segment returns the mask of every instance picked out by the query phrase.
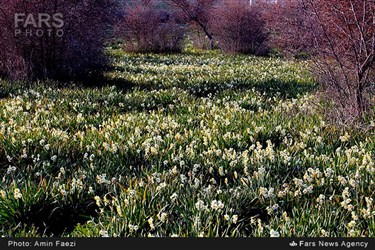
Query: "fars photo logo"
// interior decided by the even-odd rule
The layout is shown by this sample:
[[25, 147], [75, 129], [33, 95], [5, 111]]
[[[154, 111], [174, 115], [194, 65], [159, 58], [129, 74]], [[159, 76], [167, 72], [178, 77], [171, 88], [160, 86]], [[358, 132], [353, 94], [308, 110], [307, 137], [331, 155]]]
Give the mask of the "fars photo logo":
[[31, 37], [35, 36], [39, 37], [48, 36], [50, 37], [55, 36], [62, 37], [64, 34], [63, 26], [64, 28], [64, 15], [61, 13], [52, 13], [54, 14], [46, 13], [14, 13], [14, 25], [15, 29], [14, 34], [17, 37], [21, 36], [26, 37]]

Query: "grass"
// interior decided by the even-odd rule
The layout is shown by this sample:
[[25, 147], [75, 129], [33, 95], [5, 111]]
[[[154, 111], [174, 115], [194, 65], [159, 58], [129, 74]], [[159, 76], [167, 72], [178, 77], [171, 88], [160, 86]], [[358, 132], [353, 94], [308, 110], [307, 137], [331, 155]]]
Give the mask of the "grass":
[[374, 164], [375, 134], [349, 128], [345, 130], [325, 123], [315, 105], [317, 101], [314, 92], [317, 86], [307, 70], [307, 63], [270, 58], [222, 55], [216, 52], [189, 52], [171, 55], [129, 54], [113, 49], [113, 69], [107, 73], [108, 82], [93, 83], [96, 87], [85, 88], [78, 85], [63, 85], [55, 83], [39, 83], [31, 84], [0, 81], [0, 171], [2, 178], [0, 185], [0, 233], [4, 236], [119, 236], [146, 237], [150, 236], [209, 237], [329, 236], [333, 237], [354, 236], [375, 236], [374, 189], [375, 168]]

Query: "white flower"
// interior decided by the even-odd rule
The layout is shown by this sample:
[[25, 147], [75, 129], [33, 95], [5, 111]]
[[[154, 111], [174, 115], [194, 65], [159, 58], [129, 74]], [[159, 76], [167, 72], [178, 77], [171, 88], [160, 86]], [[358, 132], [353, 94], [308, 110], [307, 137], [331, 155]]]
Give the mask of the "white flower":
[[64, 197], [67, 193], [65, 189], [65, 185], [60, 185], [58, 188], [60, 193], [61, 193]]
[[313, 191], [313, 185], [309, 185], [311, 186], [306, 187], [303, 191], [304, 194], [312, 193]]
[[166, 182], [162, 182], [164, 183], [160, 183], [157, 187], [156, 190], [159, 191], [167, 187], [167, 186]]
[[99, 196], [95, 196], [94, 199], [96, 202], [96, 204], [99, 208], [101, 206], [100, 202], [101, 200]]
[[342, 197], [345, 198], [349, 197], [350, 196], [349, 189], [347, 186], [343, 191], [342, 193]]
[[319, 204], [323, 204], [325, 200], [326, 197], [322, 194], [320, 194], [318, 198], [316, 200]]
[[139, 226], [130, 224], [128, 225], [130, 233], [131, 232], [139, 230], [138, 229], [138, 227]]
[[349, 237], [353, 237], [357, 235], [356, 234], [355, 230], [351, 229], [348, 233]]
[[296, 186], [298, 187], [302, 187], [303, 185], [303, 180], [296, 178], [293, 179], [293, 180]]
[[338, 178], [338, 180], [342, 185], [346, 185], [347, 181], [345, 177], [340, 176], [336, 177]]
[[344, 135], [339, 137], [342, 142], [347, 142], [350, 138], [350, 136], [346, 131]]
[[366, 202], [368, 207], [370, 207], [372, 205], [373, 201], [373, 199], [368, 197], [365, 197]]
[[218, 204], [216, 200], [213, 200], [211, 203], [211, 207], [213, 210], [217, 210], [218, 208]]
[[153, 219], [151, 216], [148, 220], [149, 225], [152, 231], [153, 229], [154, 231], [155, 227], [153, 223]]
[[272, 207], [273, 210], [277, 210], [281, 207], [277, 204], [274, 204]]
[[355, 220], [350, 221], [347, 225], [348, 227], [349, 228], [354, 228], [356, 224]]
[[358, 220], [358, 217], [355, 212], [352, 212], [352, 218], [354, 221]]
[[218, 171], [220, 176], [225, 176], [224, 168], [223, 167], [219, 167], [219, 171]]
[[205, 210], [206, 208], [206, 207], [203, 201], [202, 200], [198, 200], [195, 205], [196, 209], [199, 210]]
[[270, 237], [280, 237], [280, 233], [272, 229], [271, 229], [270, 233]]
[[158, 214], [158, 218], [161, 222], [165, 222], [167, 218], [168, 214], [164, 212], [160, 214]]
[[153, 156], [156, 156], [158, 154], [158, 150], [154, 147], [152, 147], [151, 146], [150, 151]]
[[321, 236], [324, 237], [328, 237], [329, 236], [329, 232], [325, 231], [327, 230], [322, 229], [321, 232]]
[[103, 175], [97, 175], [96, 180], [98, 184], [110, 184], [110, 181], [106, 180], [106, 174], [101, 174]]
[[219, 209], [223, 209], [224, 207], [224, 203], [223, 202], [219, 200], [218, 203], [218, 207]]
[[259, 194], [262, 196], [264, 196], [264, 198], [268, 198], [268, 192], [267, 188], [261, 187], [259, 189]]
[[178, 197], [177, 193], [173, 193], [170, 197], [171, 200], [174, 201], [178, 198]]
[[95, 157], [94, 153], [93, 155], [92, 153], [89, 158], [90, 161], [93, 161]]
[[17, 187], [14, 191], [14, 198], [17, 199], [21, 199], [22, 197], [22, 195], [19, 189]]
[[196, 178], [194, 180], [194, 187], [197, 188], [198, 188], [200, 184], [200, 180]]
[[7, 174], [11, 174], [11, 173], [16, 171], [16, 167], [12, 166], [9, 166], [7, 170]]
[[102, 237], [109, 237], [108, 232], [109, 231], [100, 230], [99, 233]]
[[220, 210], [224, 208], [224, 206], [223, 202], [219, 200], [220, 201], [214, 200], [211, 202], [211, 209], [216, 210]]
[[238, 215], [233, 215], [232, 217], [232, 221], [235, 225], [237, 223], [238, 219]]
[[334, 173], [334, 172], [331, 168], [327, 168], [325, 171], [326, 178], [327, 177], [331, 177]]
[[268, 191], [268, 197], [273, 198], [275, 196], [274, 193], [274, 188], [270, 188]]
[[228, 221], [230, 220], [230, 216], [227, 214], [225, 214], [224, 217], [225, 220]]
[[357, 180], [351, 179], [350, 178], [349, 183], [352, 187], [358, 187], [359, 186], [359, 182]]

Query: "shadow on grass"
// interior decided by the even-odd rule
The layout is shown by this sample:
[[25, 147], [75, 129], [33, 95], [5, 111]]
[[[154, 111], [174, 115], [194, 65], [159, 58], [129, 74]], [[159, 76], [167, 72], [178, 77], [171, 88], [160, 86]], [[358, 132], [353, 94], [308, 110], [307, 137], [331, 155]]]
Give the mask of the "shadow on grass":
[[20, 215], [19, 222], [25, 225], [34, 225], [40, 235], [55, 236], [60, 236], [64, 233], [69, 233], [73, 231], [78, 224], [83, 224], [90, 220], [93, 217], [97, 217], [99, 208], [97, 206], [90, 198], [85, 200], [76, 200], [60, 205], [53, 202], [47, 205], [40, 203], [32, 204], [28, 210], [24, 214]]
[[4, 99], [9, 97], [12, 95], [18, 95], [25, 91], [29, 90], [35, 87], [39, 87], [55, 89], [71, 88], [72, 89], [80, 89], [101, 88], [106, 87], [115, 86], [119, 89], [125, 91], [129, 91], [135, 88], [135, 84], [125, 79], [119, 78], [111, 78], [107, 76], [101, 75], [96, 75], [88, 77], [79, 79], [72, 81], [61, 81], [55, 80], [33, 81], [13, 81], [2, 79], [0, 77], [0, 99]]
[[237, 90], [244, 91], [253, 89], [266, 95], [266, 97], [272, 97], [277, 96], [285, 99], [294, 98], [312, 91], [317, 88], [317, 84], [309, 82], [298, 82], [293, 80], [287, 81], [281, 81], [276, 79], [272, 79], [262, 82], [242, 80], [233, 81], [230, 79], [224, 79], [220, 81], [215, 81], [208, 79], [199, 83], [191, 84], [180, 79], [176, 79], [176, 85], [165, 87], [162, 81], [145, 82], [141, 84], [137, 84], [127, 79], [118, 77], [110, 77], [109, 74], [117, 70], [116, 66], [111, 66], [100, 74], [93, 74], [84, 78], [78, 79], [74, 81], [55, 81], [51, 80], [26, 82], [22, 81], [13, 82], [15, 81], [0, 80], [0, 99], [9, 97], [12, 94], [16, 94], [36, 86], [41, 85], [47, 87], [60, 89], [61, 88], [84, 89], [109, 87], [113, 86], [125, 92], [131, 91], [135, 89], [144, 90], [153, 90], [168, 89], [173, 87], [177, 87], [188, 91], [194, 96], [199, 98], [213, 96], [217, 95], [224, 91], [231, 90]]
[[71, 233], [78, 224], [82, 224], [99, 215], [99, 210], [93, 198], [87, 194], [79, 195], [70, 195], [65, 199], [57, 200], [54, 194], [49, 192], [49, 186], [36, 185], [29, 181], [24, 187], [19, 187], [22, 191], [22, 199], [17, 200], [10, 194], [0, 202], [0, 230], [13, 231], [20, 227], [23, 228], [35, 228], [39, 236], [60, 236]]
[[238, 90], [243, 91], [250, 90], [254, 90], [261, 93], [264, 93], [266, 97], [277, 97], [285, 99], [296, 98], [301, 95], [311, 92], [317, 89], [317, 85], [304, 83], [300, 83], [295, 81], [290, 81], [286, 82], [273, 79], [268, 81], [258, 83], [244, 82], [238, 82], [229, 84], [225, 82], [218, 83], [213, 82], [209, 82], [195, 85], [191, 86], [185, 86], [181, 85], [180, 87], [189, 91], [193, 95], [197, 97], [205, 97], [218, 95], [222, 92], [229, 90]]

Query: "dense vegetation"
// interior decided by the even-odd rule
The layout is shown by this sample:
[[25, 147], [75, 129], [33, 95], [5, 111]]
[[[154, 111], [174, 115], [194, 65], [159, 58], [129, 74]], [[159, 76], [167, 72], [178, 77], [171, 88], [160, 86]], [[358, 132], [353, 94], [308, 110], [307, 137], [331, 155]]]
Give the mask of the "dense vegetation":
[[114, 68], [107, 74], [109, 86], [83, 88], [71, 84], [67, 87], [51, 82], [41, 82], [37, 84], [17, 83], [0, 80], [0, 170], [2, 178], [0, 184], [0, 234], [4, 236], [256, 236], [375, 236], [374, 189], [375, 166], [374, 162], [375, 142], [373, 121], [365, 131], [354, 128], [338, 128], [326, 123], [322, 117], [320, 103], [314, 92], [317, 86], [307, 70], [307, 62], [290, 61], [277, 59], [192, 51], [174, 55], [128, 54], [114, 48], [111, 52]]

